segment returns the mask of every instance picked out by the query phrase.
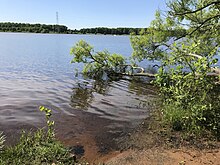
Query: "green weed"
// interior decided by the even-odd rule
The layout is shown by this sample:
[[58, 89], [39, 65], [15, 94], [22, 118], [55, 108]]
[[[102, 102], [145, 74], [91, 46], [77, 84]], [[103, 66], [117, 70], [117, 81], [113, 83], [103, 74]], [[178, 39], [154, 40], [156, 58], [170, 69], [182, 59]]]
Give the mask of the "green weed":
[[[54, 121], [50, 120], [51, 114], [52, 116], [52, 111], [49, 109], [42, 106], [41, 105], [40, 110], [40, 111], [45, 112], [46, 119], [47, 123], [47, 130], [43, 129], [39, 129], [35, 132], [28, 132], [23, 131], [19, 141], [15, 146], [9, 147], [5, 147], [2, 151], [0, 155], [0, 164], [3, 165], [12, 165], [10, 164], [17, 165], [41, 165], [54, 164], [64, 165], [78, 164], [75, 160], [71, 155], [70, 151], [66, 148], [59, 142], [55, 139], [54, 126]], [[0, 141], [1, 149], [4, 141], [4, 136], [1, 135]]]

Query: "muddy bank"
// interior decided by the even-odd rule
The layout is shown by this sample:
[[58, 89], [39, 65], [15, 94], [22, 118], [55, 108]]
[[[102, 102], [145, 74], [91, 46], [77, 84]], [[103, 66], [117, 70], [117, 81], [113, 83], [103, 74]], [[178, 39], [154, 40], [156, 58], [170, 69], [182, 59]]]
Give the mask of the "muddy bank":
[[118, 148], [114, 151], [97, 156], [95, 161], [89, 162], [92, 164], [104, 163], [110, 165], [149, 165], [169, 165], [173, 164], [182, 165], [193, 164], [197, 165], [206, 164], [219, 165], [220, 159], [220, 142], [209, 139], [204, 138], [200, 139], [187, 139], [183, 140], [179, 134], [180, 133], [169, 133], [162, 125], [159, 121], [155, 120], [154, 116], [146, 119], [137, 127], [130, 132], [121, 136], [116, 138], [115, 143]]
[[[117, 142], [117, 139], [125, 137], [125, 135], [130, 134], [135, 127], [128, 122], [122, 121], [121, 122], [117, 121], [117, 127], [114, 122], [114, 121], [99, 117], [93, 114], [85, 113], [84, 111], [80, 111], [77, 113], [84, 113], [79, 115], [84, 117], [78, 118], [75, 116], [71, 116], [73, 117], [63, 115], [63, 114], [59, 116], [59, 119], [57, 119], [56, 128], [56, 133], [57, 139], [61, 141], [64, 145], [70, 148], [72, 153], [77, 156], [78, 159], [85, 160], [89, 162], [99, 162], [99, 159], [106, 156], [111, 155], [120, 149]], [[59, 120], [63, 118], [64, 120]]]
[[141, 150], [142, 151], [135, 150], [131, 150], [124, 152], [105, 162], [105, 164], [110, 165], [163, 165], [202, 165], [206, 164], [211, 165], [219, 165], [220, 163], [220, 151], [218, 150], [212, 150], [200, 151], [193, 149], [188, 149], [184, 148], [178, 149], [172, 149], [166, 150], [159, 148], [151, 148], [153, 149]]

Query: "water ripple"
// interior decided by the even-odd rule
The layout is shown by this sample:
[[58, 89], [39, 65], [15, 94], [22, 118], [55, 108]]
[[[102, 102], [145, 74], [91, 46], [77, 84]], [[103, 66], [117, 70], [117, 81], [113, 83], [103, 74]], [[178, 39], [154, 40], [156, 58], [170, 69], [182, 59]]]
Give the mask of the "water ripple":
[[53, 110], [54, 117], [61, 126], [61, 131], [65, 128], [66, 132], [74, 132], [72, 126], [76, 130], [83, 130], [88, 127], [86, 124], [89, 119], [93, 121], [89, 123], [94, 125], [94, 130], [99, 123], [101, 126], [104, 124], [110, 127], [120, 127], [124, 124], [129, 125], [138, 122], [147, 116], [151, 107], [147, 102], [155, 97], [155, 91], [152, 87], [137, 81], [130, 81], [124, 80], [109, 82], [97, 81], [86, 79], [82, 77], [76, 79], [73, 75], [74, 68], [81, 69], [81, 64], [71, 65], [70, 62], [71, 58], [69, 54], [70, 47], [77, 41], [83, 37], [88, 40], [100, 49], [108, 48], [108, 45], [112, 45], [109, 50], [116, 53], [120, 53], [130, 55], [131, 51], [129, 47], [129, 37], [122, 36], [120, 37], [109, 37], [107, 41], [105, 37], [97, 37], [93, 36], [88, 38], [84, 36], [70, 35], [63, 36], [59, 35], [52, 35], [10, 34], [3, 33], [0, 38], [0, 106], [0, 131], [4, 130], [10, 133], [25, 128], [28, 124], [32, 127], [37, 127], [44, 123], [44, 116], [38, 110], [39, 105], [43, 105]]

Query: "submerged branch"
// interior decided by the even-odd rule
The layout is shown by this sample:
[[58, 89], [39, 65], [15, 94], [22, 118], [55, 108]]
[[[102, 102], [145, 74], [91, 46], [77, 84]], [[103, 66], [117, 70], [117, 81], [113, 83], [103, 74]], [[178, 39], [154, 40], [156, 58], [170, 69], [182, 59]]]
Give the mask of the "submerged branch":
[[155, 78], [157, 76], [154, 74], [150, 74], [152, 73], [143, 72], [145, 73], [139, 73], [131, 74], [125, 73], [121, 73], [121, 75], [128, 76], [133, 76], [131, 77], [136, 76], [146, 76], [151, 78]]
[[186, 55], [189, 56], [195, 57], [199, 59], [202, 59], [202, 57], [203, 56], [199, 55], [193, 53], [190, 53]]
[[[153, 74], [145, 72], [144, 68], [140, 67], [138, 67], [128, 64], [123, 64], [125, 65], [120, 65], [118, 66], [123, 68], [119, 69], [125, 71], [123, 72], [118, 72], [117, 74], [123, 75], [126, 76], [144, 76], [153, 77], [154, 79], [155, 75], [156, 74]], [[127, 68], [129, 67], [131, 68], [131, 72], [130, 73], [126, 72], [126, 68]], [[139, 69], [140, 71], [141, 72], [134, 73], [135, 69], [136, 70]]]

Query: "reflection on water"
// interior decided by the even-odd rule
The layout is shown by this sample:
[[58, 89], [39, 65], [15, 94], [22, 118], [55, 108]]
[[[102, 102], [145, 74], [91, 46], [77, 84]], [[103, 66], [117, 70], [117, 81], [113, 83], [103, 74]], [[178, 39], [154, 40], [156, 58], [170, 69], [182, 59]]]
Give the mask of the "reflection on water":
[[[96, 152], [104, 154], [117, 149], [117, 138], [125, 135], [131, 131], [136, 127], [149, 115], [149, 111], [154, 107], [154, 103], [157, 99], [156, 91], [153, 86], [139, 80], [124, 80], [122, 79], [115, 81], [86, 80], [85, 79], [74, 82], [70, 98], [70, 104], [75, 116], [70, 118], [70, 116], [58, 116], [64, 120], [58, 122], [58, 137], [67, 145], [74, 149], [79, 147], [83, 148], [84, 153], [87, 158], [91, 156], [91, 160], [93, 160]], [[78, 153], [75, 150], [74, 153]]]
[[82, 85], [79, 83], [77, 83], [77, 86], [79, 87], [74, 87], [73, 89], [73, 93], [71, 97], [71, 101], [70, 105], [75, 108], [80, 108], [85, 109], [89, 107], [89, 105], [92, 101], [94, 97], [92, 93], [92, 89], [91, 88], [87, 88], [84, 84]]
[[99, 116], [113, 120], [127, 121], [134, 122], [144, 118], [148, 115], [149, 110], [153, 108], [152, 103], [156, 96], [156, 92], [152, 85], [150, 85], [139, 80], [126, 80], [120, 79], [116, 81], [109, 81], [99, 80], [87, 81], [83, 80], [76, 83], [72, 89], [71, 100], [70, 106], [76, 109], [85, 110], [88, 112], [98, 114]]
[[71, 97], [71, 101], [70, 105], [74, 108], [86, 110], [84, 109], [88, 109], [94, 98], [94, 93], [102, 94], [104, 95], [108, 93], [109, 85], [108, 81], [99, 80], [95, 80], [92, 82], [85, 81], [77, 82], [75, 83], [73, 89]]
[[[76, 143], [85, 147], [85, 151], [90, 148], [87, 141], [94, 141], [94, 145], [99, 146], [103, 148], [104, 142], [109, 145], [113, 145], [112, 140], [117, 136], [136, 126], [148, 115], [149, 111], [152, 107], [151, 103], [155, 96], [155, 91], [153, 87], [139, 81], [124, 80], [110, 81], [104, 81], [92, 80], [81, 78], [76, 79], [73, 75], [74, 68], [82, 69], [80, 64], [72, 65], [70, 63], [72, 57], [68, 54], [72, 45], [81, 39], [86, 40], [99, 50], [107, 49], [111, 52], [118, 53], [129, 56], [131, 53], [130, 41], [128, 36], [113, 36], [85, 35], [25, 34], [0, 33], [0, 127], [0, 131], [4, 131], [7, 137], [7, 141], [11, 144], [13, 139], [18, 139], [17, 134], [23, 129], [31, 129], [41, 127], [45, 125], [44, 116], [37, 110], [40, 105], [53, 109], [53, 115], [56, 125], [57, 137], [66, 144], [73, 146]], [[87, 144], [87, 148], [83, 145]]]

